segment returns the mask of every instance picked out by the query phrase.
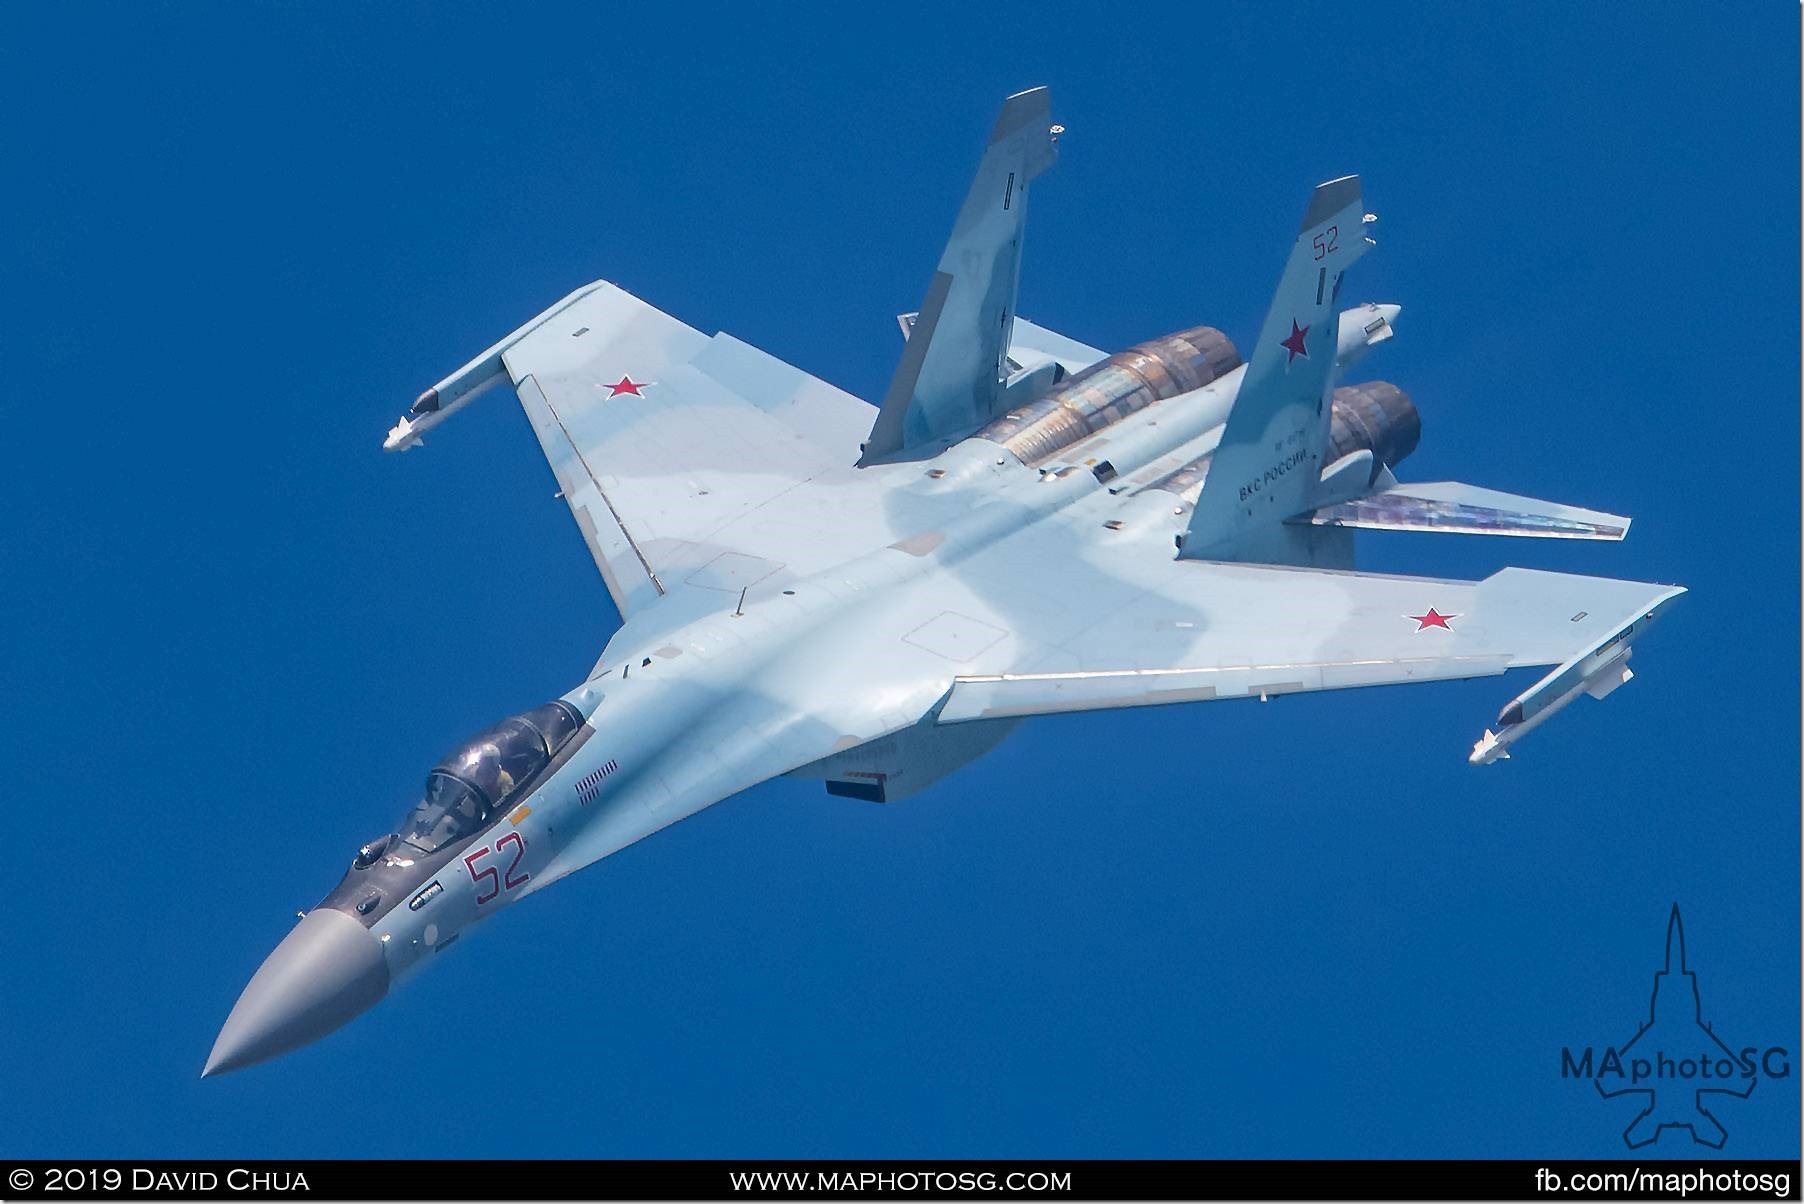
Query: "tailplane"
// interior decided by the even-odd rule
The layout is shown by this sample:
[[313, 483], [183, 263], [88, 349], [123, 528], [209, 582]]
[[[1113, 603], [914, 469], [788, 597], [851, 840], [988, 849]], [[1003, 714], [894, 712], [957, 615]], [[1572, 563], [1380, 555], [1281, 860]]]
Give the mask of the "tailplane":
[[1315, 510], [1307, 521], [1319, 526], [1382, 530], [1618, 541], [1625, 537], [1631, 520], [1627, 517], [1486, 489], [1457, 482], [1397, 484]]

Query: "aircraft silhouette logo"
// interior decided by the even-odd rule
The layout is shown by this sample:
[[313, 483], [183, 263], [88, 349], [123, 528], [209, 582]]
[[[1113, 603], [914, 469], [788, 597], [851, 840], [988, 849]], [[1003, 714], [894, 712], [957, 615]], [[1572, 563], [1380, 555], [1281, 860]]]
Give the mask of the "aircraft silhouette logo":
[[1696, 1143], [1721, 1149], [1728, 1135], [1707, 1105], [1706, 1096], [1725, 1095], [1746, 1099], [1757, 1081], [1745, 1056], [1739, 1058], [1704, 1019], [1696, 974], [1687, 967], [1683, 926], [1676, 902], [1668, 922], [1665, 965], [1655, 973], [1649, 1017], [1630, 1041], [1607, 1055], [1593, 1083], [1603, 1098], [1645, 1095], [1646, 1105], [1623, 1132], [1628, 1147], [1639, 1148], [1655, 1143], [1666, 1129], [1687, 1129]]

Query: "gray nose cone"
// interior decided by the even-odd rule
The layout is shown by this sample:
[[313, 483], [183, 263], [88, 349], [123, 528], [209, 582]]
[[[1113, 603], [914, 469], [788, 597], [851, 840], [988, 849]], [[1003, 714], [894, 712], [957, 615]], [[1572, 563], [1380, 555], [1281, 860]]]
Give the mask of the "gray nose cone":
[[390, 982], [381, 943], [349, 914], [327, 908], [309, 912], [262, 964], [239, 998], [216, 1040], [201, 1077], [224, 1073], [273, 1058], [326, 1035], [382, 999]]

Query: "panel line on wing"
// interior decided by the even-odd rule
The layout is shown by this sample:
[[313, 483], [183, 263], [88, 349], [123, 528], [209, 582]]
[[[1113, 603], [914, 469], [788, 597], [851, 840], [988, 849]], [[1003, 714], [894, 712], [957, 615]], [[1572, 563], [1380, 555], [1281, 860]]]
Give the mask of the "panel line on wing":
[[1309, 670], [1329, 668], [1356, 668], [1381, 665], [1406, 666], [1417, 664], [1455, 664], [1465, 662], [1491, 662], [1499, 658], [1491, 654], [1476, 654], [1429, 657], [1389, 657], [1260, 663], [1237, 663], [1183, 667], [1124, 668], [1120, 669], [959, 675], [954, 681], [965, 683], [1056, 681], [1079, 681], [1097, 679], [1118, 679], [1211, 673], [1267, 672], [1285, 670]]
[[567, 444], [609, 512], [612, 519], [636, 557], [647, 577], [660, 596], [666, 595], [667, 591], [641, 549], [638, 542], [631, 534], [580, 448], [572, 437], [562, 417], [541, 388], [532, 373], [521, 376], [517, 389], [531, 387], [559, 430]]

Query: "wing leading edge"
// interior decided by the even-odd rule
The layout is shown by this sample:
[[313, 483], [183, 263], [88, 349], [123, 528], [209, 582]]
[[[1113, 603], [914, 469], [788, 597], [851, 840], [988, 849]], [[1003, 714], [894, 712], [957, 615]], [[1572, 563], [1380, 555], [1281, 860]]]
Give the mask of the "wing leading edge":
[[503, 379], [512, 381], [559, 486], [618, 609], [626, 617], [686, 584], [737, 594], [742, 587], [780, 570], [807, 572], [851, 546], [887, 543], [823, 483], [848, 473], [874, 410], [866, 403], [723, 332], [709, 337], [604, 280], [579, 289], [493, 345], [426, 393], [390, 433], [385, 448], [405, 451], [469, 401]]

